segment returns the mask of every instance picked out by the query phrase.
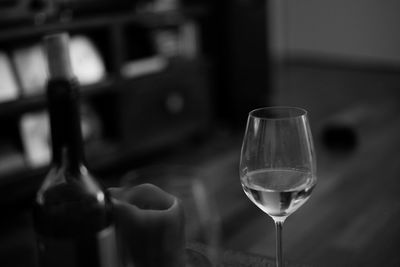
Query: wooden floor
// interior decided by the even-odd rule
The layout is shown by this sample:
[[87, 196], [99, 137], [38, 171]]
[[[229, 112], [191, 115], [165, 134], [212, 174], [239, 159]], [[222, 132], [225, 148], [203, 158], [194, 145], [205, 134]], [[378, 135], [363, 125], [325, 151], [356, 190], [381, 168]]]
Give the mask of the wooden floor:
[[[313, 65], [295, 64], [288, 68], [280, 87], [272, 97], [272, 103], [278, 105], [294, 105], [306, 108], [309, 112], [318, 159], [318, 184], [308, 202], [286, 220], [284, 227], [284, 248], [286, 259], [291, 262], [313, 266], [400, 266], [400, 84], [400, 73], [380, 71], [370, 69], [342, 68]], [[275, 257], [275, 231], [273, 221], [248, 200], [241, 188], [238, 173], [238, 165], [242, 133], [236, 133], [224, 133], [200, 149], [169, 158], [163, 164], [177, 164], [193, 168], [196, 176], [203, 180], [208, 193], [212, 196], [220, 219], [220, 247]], [[323, 138], [324, 129], [335, 120], [347, 123], [353, 131], [355, 139], [354, 147], [343, 148], [339, 151], [332, 149], [337, 142], [331, 142], [331, 146], [327, 146]], [[245, 121], [241, 128], [244, 132]]]
[[[274, 104], [301, 106], [309, 110], [318, 161], [318, 184], [308, 202], [286, 220], [284, 227], [284, 251], [286, 260], [294, 263], [315, 266], [400, 266], [400, 89], [400, 73], [379, 71], [335, 68], [295, 64], [288, 69], [280, 89], [275, 92], [272, 99]], [[201, 149], [187, 151], [160, 161], [168, 166], [174, 164], [191, 167], [204, 182], [207, 191], [213, 198], [219, 216], [220, 230], [220, 247], [275, 257], [275, 234], [273, 222], [247, 199], [241, 188], [238, 173], [238, 163], [242, 132], [235, 133], [225, 132], [219, 133], [215, 140], [203, 145]], [[33, 230], [27, 226], [29, 218], [26, 214], [17, 219], [22, 225], [3, 221], [0, 231], [0, 266], [27, 266], [29, 255], [33, 258]], [[327, 124], [337, 118], [344, 118], [353, 129], [357, 140], [353, 149], [336, 151], [325, 145], [322, 134]], [[22, 251], [26, 257], [19, 257]]]
[[[287, 219], [284, 226], [284, 248], [285, 258], [289, 261], [317, 266], [400, 266], [400, 90], [400, 74], [365, 70], [320, 68], [296, 65], [288, 69], [286, 79], [281, 88], [274, 96], [274, 104], [303, 106], [309, 110], [317, 153], [318, 163], [318, 185], [307, 203]], [[224, 237], [224, 247], [241, 250], [273, 257], [275, 252], [275, 235], [273, 221], [250, 203], [246, 212], [233, 223], [229, 231]], [[347, 121], [354, 131], [357, 142], [354, 149], [335, 151], [325, 145], [322, 133], [327, 125], [337, 118]], [[242, 200], [237, 199], [229, 204], [243, 206]]]

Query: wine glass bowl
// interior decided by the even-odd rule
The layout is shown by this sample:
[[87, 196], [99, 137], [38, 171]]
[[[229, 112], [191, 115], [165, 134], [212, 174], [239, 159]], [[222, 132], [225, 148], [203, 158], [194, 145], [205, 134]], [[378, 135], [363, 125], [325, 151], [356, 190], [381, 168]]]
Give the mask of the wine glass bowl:
[[249, 114], [241, 150], [239, 171], [242, 186], [245, 193], [252, 202], [275, 221], [277, 232], [277, 266], [282, 266], [281, 232], [283, 223], [287, 217], [304, 204], [309, 198], [317, 181], [316, 174], [316, 162], [311, 132], [306, 110], [295, 107], [268, 107], [253, 110]]
[[305, 202], [309, 197], [315, 185], [315, 181], [308, 173], [294, 169], [274, 169], [272, 170], [263, 170], [251, 172], [242, 179], [242, 187], [246, 194], [252, 202], [256, 204], [259, 208], [272, 217], [277, 220], [283, 220], [305, 203]]

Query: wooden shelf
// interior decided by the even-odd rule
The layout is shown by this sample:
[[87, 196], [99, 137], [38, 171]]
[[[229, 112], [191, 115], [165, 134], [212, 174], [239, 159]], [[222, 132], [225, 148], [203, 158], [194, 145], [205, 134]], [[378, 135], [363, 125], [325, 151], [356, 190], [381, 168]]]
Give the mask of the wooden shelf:
[[[39, 94], [31, 96], [21, 97], [18, 99], [0, 103], [0, 118], [9, 117], [17, 117], [22, 114], [26, 112], [42, 109], [46, 107], [46, 99], [44, 94]], [[107, 78], [101, 81], [90, 85], [82, 86], [81, 95], [83, 98], [88, 97], [102, 93], [111, 89], [115, 84], [115, 78]]]
[[27, 25], [19, 25], [14, 27], [10, 26], [0, 30], [0, 41], [9, 41], [14, 39], [31, 37], [45, 34], [51, 32], [66, 30], [71, 31], [79, 30], [80, 31], [94, 28], [111, 27], [116, 25], [120, 25], [128, 23], [136, 23], [136, 24], [152, 28], [152, 27], [171, 26], [181, 24], [187, 17], [196, 17], [201, 16], [207, 13], [206, 9], [202, 7], [193, 7], [180, 10], [175, 10], [159, 12], [132, 12], [134, 11], [113, 14], [111, 15], [101, 15], [86, 17], [73, 18], [70, 20], [63, 22], [59, 22], [45, 23], [38, 25], [31, 24]]
[[25, 112], [37, 109], [44, 108], [45, 106], [45, 99], [43, 95], [36, 95], [38, 96], [23, 97], [18, 99], [5, 102], [1, 103], [0, 106], [0, 118], [9, 117], [16, 117]]

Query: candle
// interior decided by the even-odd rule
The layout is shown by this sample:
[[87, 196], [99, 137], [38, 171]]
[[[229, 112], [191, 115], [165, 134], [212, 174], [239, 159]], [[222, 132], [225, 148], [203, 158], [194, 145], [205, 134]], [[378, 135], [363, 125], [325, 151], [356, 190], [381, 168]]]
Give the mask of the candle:
[[184, 213], [183, 208], [178, 198], [162, 190], [157, 186], [150, 184], [142, 184], [134, 187], [114, 188], [109, 190], [113, 199], [117, 230], [121, 255], [126, 266], [143, 267], [183, 267], [185, 264], [185, 242]]

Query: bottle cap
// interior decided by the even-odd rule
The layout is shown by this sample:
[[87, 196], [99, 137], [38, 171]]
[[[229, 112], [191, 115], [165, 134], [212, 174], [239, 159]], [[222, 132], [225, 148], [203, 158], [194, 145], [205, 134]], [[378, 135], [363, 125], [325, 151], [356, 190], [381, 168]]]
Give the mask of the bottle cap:
[[69, 34], [62, 32], [64, 33], [58, 33], [45, 36], [44, 39], [45, 48], [47, 56], [48, 67], [48, 71], [51, 78], [71, 78], [73, 75], [69, 50]]

